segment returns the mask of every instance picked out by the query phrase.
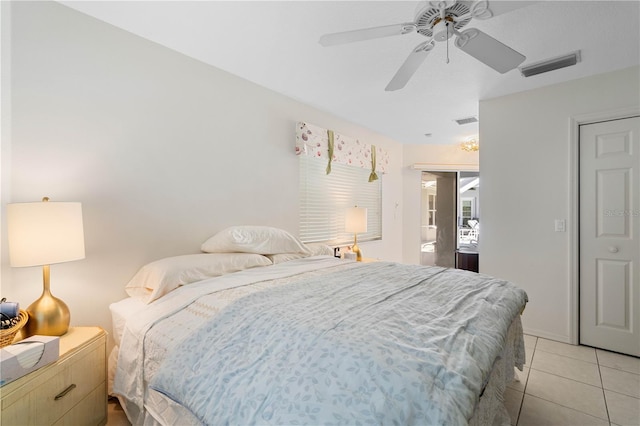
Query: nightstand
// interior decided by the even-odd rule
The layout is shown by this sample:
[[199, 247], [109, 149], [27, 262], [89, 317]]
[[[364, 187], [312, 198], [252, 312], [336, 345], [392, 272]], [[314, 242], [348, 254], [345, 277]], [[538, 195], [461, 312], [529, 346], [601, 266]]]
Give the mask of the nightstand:
[[106, 333], [100, 327], [71, 327], [67, 333], [60, 337], [60, 356], [57, 361], [24, 376], [0, 388], [1, 408], [0, 421], [2, 425], [105, 425], [107, 420], [106, 351]]

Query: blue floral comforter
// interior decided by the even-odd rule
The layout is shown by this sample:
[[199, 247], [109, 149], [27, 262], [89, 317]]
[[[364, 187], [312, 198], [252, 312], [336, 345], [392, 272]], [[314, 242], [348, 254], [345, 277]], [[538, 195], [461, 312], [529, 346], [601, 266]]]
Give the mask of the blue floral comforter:
[[288, 285], [252, 294], [236, 301], [182, 342], [166, 359], [151, 382], [151, 387], [183, 405], [205, 424], [215, 425], [232, 424], [379, 424], [462, 425], [469, 421], [496, 359], [505, 343], [508, 327], [526, 304], [526, 293], [503, 280], [459, 270], [379, 262], [297, 281]]

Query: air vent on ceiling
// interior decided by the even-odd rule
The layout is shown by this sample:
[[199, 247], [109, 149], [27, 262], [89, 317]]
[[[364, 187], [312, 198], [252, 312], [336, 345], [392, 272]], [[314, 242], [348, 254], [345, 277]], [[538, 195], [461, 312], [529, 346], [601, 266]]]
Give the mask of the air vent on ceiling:
[[580, 51], [578, 50], [569, 54], [534, 63], [529, 65], [523, 66], [519, 68], [519, 69], [523, 77], [528, 77], [574, 65], [581, 61]]
[[478, 120], [477, 118], [472, 116], [473, 117], [469, 117], [453, 120], [455, 121], [460, 125], [461, 125], [478, 122]]

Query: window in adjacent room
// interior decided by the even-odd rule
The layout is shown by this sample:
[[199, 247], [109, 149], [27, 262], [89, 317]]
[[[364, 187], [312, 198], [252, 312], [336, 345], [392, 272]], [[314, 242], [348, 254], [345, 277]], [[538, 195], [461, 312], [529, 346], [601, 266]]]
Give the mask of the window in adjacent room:
[[475, 213], [475, 198], [462, 198], [461, 203], [461, 212], [462, 226], [469, 226], [468, 221], [472, 219], [476, 216]]
[[427, 212], [428, 218], [428, 226], [435, 227], [436, 225], [435, 221], [436, 213], [436, 207], [435, 209], [436, 201], [436, 194], [428, 194], [428, 208]]
[[381, 239], [382, 235], [381, 200], [381, 184], [382, 174], [378, 173], [379, 179], [372, 182], [368, 181], [371, 170], [363, 168], [333, 163], [330, 175], [326, 173], [327, 163], [309, 156], [300, 156], [300, 237], [303, 242], [324, 242], [331, 245], [352, 244], [354, 235], [344, 232], [346, 208], [355, 206], [367, 208], [367, 232], [358, 234], [358, 242]]

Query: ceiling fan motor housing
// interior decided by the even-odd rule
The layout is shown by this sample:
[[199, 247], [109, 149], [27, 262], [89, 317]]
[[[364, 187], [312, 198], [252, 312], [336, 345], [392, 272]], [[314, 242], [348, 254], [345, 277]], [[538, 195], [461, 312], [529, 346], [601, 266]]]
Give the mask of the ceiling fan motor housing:
[[[466, 19], [456, 21], [452, 18], [456, 18], [470, 14], [470, 9], [467, 3], [460, 1], [445, 9], [445, 19], [441, 18], [440, 10], [432, 6], [426, 7], [418, 11], [415, 20], [417, 27], [417, 32], [427, 37], [433, 37], [438, 41], [443, 41], [449, 39], [455, 30], [459, 30], [471, 21], [471, 15]], [[449, 23], [448, 29], [446, 23]]]

